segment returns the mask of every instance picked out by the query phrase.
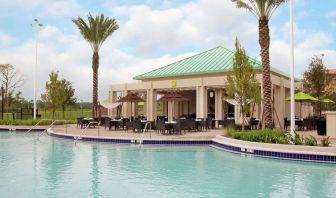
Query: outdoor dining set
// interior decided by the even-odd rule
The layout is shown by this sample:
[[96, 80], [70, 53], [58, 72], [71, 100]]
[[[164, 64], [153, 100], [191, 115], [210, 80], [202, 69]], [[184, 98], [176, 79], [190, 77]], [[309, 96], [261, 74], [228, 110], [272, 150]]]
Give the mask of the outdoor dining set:
[[[318, 134], [321, 135], [325, 135], [326, 129], [326, 120], [324, 117], [320, 117], [314, 116], [316, 117], [309, 117], [301, 119], [297, 118], [295, 120], [295, 124], [296, 130], [301, 131], [310, 131], [317, 130]], [[284, 129], [287, 131], [290, 125], [290, 120], [288, 120], [285, 116], [284, 121]]]
[[91, 123], [92, 127], [96, 127], [98, 125], [104, 126], [106, 130], [121, 130], [126, 131], [131, 130], [134, 132], [141, 132], [150, 130], [154, 130], [158, 133], [165, 134], [180, 134], [188, 132], [193, 132], [206, 131], [215, 128], [214, 120], [210, 118], [202, 119], [198, 119], [188, 118], [190, 119], [182, 118], [174, 119], [173, 121], [169, 121], [164, 117], [158, 116], [157, 121], [147, 121], [144, 117], [138, 118], [112, 118], [108, 117], [94, 118], [85, 118], [81, 117], [77, 119], [77, 127], [83, 128], [90, 127], [88, 124]]

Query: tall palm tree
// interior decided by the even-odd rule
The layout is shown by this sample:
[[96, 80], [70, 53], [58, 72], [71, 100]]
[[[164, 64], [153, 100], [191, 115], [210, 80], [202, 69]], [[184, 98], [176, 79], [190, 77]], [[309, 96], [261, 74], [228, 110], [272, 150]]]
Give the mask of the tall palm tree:
[[98, 106], [98, 80], [99, 58], [99, 52], [100, 48], [106, 39], [115, 31], [119, 28], [116, 20], [106, 17], [102, 14], [94, 17], [89, 13], [88, 20], [88, 24], [80, 17], [72, 20], [78, 28], [84, 38], [90, 45], [92, 49], [93, 53], [92, 61], [93, 77], [93, 97], [92, 101], [93, 104], [92, 109], [93, 107], [92, 115], [93, 117], [97, 115], [96, 110]]
[[235, 3], [236, 3], [237, 7], [246, 9], [256, 16], [259, 22], [259, 38], [260, 52], [262, 63], [262, 77], [263, 99], [263, 112], [265, 123], [265, 128], [273, 128], [273, 121], [272, 115], [273, 117], [272, 100], [272, 86], [270, 74], [270, 65], [269, 50], [270, 42], [269, 25], [269, 21], [272, 15], [277, 8], [282, 4], [286, 2], [286, 0], [230, 0]]

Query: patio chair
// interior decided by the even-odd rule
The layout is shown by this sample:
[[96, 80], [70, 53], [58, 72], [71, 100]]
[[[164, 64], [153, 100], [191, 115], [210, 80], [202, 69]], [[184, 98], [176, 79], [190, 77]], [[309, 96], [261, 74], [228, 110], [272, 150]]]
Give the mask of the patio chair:
[[310, 119], [306, 118], [303, 119], [303, 124], [302, 129], [305, 130], [310, 130], [311, 128], [311, 123]]
[[169, 127], [166, 123], [165, 125], [165, 121], [157, 120], [155, 126], [156, 124], [156, 131], [159, 133], [165, 134], [167, 130], [169, 133], [170, 129]]
[[100, 124], [101, 126], [105, 126], [106, 117], [107, 118], [109, 117], [104, 116], [102, 117], [100, 117]]
[[173, 128], [172, 128], [175, 133], [182, 134], [182, 132], [183, 130], [185, 134], [187, 129], [188, 130], [189, 128], [187, 122], [187, 120], [185, 119], [177, 119], [176, 122], [177, 123], [173, 125]]
[[86, 119], [83, 118], [80, 122], [80, 128], [83, 128], [84, 126], [84, 128], [88, 125], [90, 121]]
[[198, 131], [203, 131], [205, 129], [206, 131], [207, 127], [207, 121], [203, 118], [201, 118], [200, 121], [196, 122], [198, 123], [197, 130]]
[[123, 120], [118, 120], [120, 121], [116, 121], [115, 124], [115, 130], [122, 129], [124, 129], [124, 124]]
[[259, 120], [256, 120], [256, 118], [252, 118], [254, 117], [250, 118], [250, 128], [251, 130], [256, 129], [257, 129], [259, 124]]
[[125, 127], [125, 131], [128, 131], [130, 129], [134, 129], [133, 122], [134, 121], [126, 121]]
[[123, 124], [123, 131], [127, 126], [127, 122], [131, 121], [128, 119], [130, 118], [122, 118]]
[[184, 122], [186, 123], [186, 128], [187, 126], [188, 131], [196, 130], [197, 129], [196, 125], [196, 121], [193, 119], [188, 119]]
[[171, 129], [175, 132], [173, 133], [177, 133], [181, 134], [181, 120], [176, 120], [176, 122], [173, 126], [173, 129]]
[[105, 131], [107, 127], [109, 131], [110, 129], [111, 131], [111, 119], [107, 117], [106, 116], [104, 123], [105, 129]]
[[77, 128], [80, 127], [81, 127], [81, 122], [84, 117], [78, 117], [77, 120]]
[[133, 122], [133, 131], [136, 132], [143, 132], [143, 127], [141, 126], [143, 126], [140, 120], [136, 120], [134, 121]]
[[214, 129], [215, 125], [214, 119], [212, 118], [207, 118], [206, 121], [206, 130]]
[[288, 118], [286, 116], [284, 119], [284, 130], [288, 130], [288, 126], [290, 126], [290, 120], [286, 119]]

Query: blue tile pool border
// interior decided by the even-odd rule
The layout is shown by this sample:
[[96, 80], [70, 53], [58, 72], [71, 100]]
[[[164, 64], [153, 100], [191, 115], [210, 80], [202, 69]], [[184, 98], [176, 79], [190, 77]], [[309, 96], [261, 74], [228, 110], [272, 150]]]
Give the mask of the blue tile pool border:
[[290, 153], [286, 152], [274, 151], [269, 151], [257, 149], [247, 149], [242, 147], [238, 147], [221, 143], [220, 143], [213, 141], [212, 145], [221, 149], [236, 153], [244, 154], [249, 155], [260, 157], [277, 159], [288, 160], [304, 161], [319, 162], [332, 163], [336, 163], [336, 156], [329, 155], [309, 154]]

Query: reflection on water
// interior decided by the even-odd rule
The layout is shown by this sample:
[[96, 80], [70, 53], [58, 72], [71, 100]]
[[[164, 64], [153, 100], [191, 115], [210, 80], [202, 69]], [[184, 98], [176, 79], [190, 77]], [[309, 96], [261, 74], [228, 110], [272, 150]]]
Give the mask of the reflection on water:
[[[157, 146], [117, 145], [105, 143], [78, 142], [76, 147], [73, 141], [47, 137], [40, 138], [40, 141], [36, 141], [36, 137], [32, 134], [28, 136], [17, 134], [0, 133], [0, 189], [1, 197], [96, 197], [147, 197], [173, 198], [216, 197], [333, 197], [336, 193], [336, 165], [286, 161], [257, 158], [229, 153], [208, 147], [180, 146]], [[17, 185], [21, 188], [12, 188]]]
[[99, 180], [99, 165], [98, 167], [99, 161], [99, 150], [97, 149], [97, 145], [93, 145], [92, 148], [92, 157], [91, 162], [92, 166], [90, 176], [91, 174], [91, 197], [96, 198], [100, 197], [98, 190]]
[[73, 164], [73, 159], [74, 155], [73, 148], [69, 146], [65, 146], [61, 144], [57, 140], [48, 138], [48, 141], [42, 139], [39, 143], [42, 144], [47, 144], [46, 149], [44, 152], [43, 156], [41, 160], [41, 166], [44, 171], [47, 188], [51, 189], [51, 192], [57, 192], [57, 189], [66, 181], [63, 181], [67, 179], [66, 176], [72, 168]]

